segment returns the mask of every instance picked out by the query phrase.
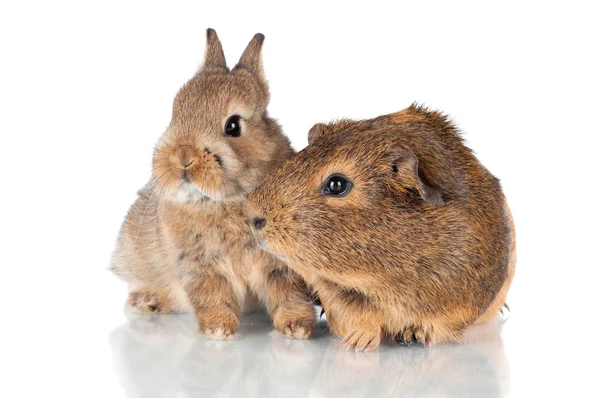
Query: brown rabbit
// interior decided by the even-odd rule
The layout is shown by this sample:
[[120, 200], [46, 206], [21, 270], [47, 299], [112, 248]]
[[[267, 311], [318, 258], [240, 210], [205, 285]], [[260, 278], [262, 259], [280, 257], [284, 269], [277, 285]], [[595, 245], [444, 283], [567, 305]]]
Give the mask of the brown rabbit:
[[260, 246], [283, 259], [309, 283], [321, 299], [331, 330], [343, 338], [348, 348], [371, 349], [379, 345], [382, 335], [407, 343], [416, 340], [425, 344], [456, 341], [468, 325], [495, 316], [503, 304], [514, 273], [515, 261], [515, 243], [512, 219], [498, 180], [483, 166], [463, 143], [455, 127], [441, 114], [414, 105], [401, 112], [364, 121], [340, 121], [329, 125], [317, 124], [310, 130], [308, 146], [272, 173], [250, 196], [249, 206]]
[[181, 88], [174, 101], [171, 123], [157, 144], [153, 159], [153, 178], [140, 192], [124, 223], [113, 257], [111, 269], [130, 285], [128, 304], [135, 312], [152, 313], [193, 310], [202, 331], [211, 338], [223, 339], [235, 333], [247, 292], [254, 293], [266, 306], [278, 330], [287, 335], [299, 338], [308, 338], [315, 323], [315, 314], [304, 280], [281, 261], [258, 248], [247, 221], [247, 195], [273, 168], [294, 154], [288, 140], [266, 110], [269, 100], [268, 86], [263, 74], [261, 49], [264, 37], [261, 33], [254, 36], [235, 67], [231, 71], [227, 68], [221, 44], [214, 30], [208, 28], [205, 62], [196, 75]]

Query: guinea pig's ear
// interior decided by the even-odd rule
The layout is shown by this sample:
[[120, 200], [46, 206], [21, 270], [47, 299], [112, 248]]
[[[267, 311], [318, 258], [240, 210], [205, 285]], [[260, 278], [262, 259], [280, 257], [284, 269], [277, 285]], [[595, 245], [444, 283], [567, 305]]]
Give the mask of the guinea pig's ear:
[[252, 73], [259, 81], [263, 85], [267, 88], [267, 83], [264, 74], [261, 50], [265, 37], [262, 33], [257, 33], [249, 43], [239, 60], [235, 68], [240, 68], [245, 69]]
[[401, 151], [394, 154], [393, 161], [392, 170], [395, 176], [403, 187], [417, 190], [424, 201], [439, 207], [444, 205], [444, 203], [439, 190], [426, 184], [419, 175], [418, 168], [418, 158], [412, 153], [404, 151]]
[[207, 71], [224, 70], [228, 71], [224, 54], [221, 43], [214, 29], [210, 28], [206, 30], [207, 40], [204, 61], [200, 68], [200, 72]]
[[317, 139], [321, 137], [326, 133], [327, 129], [327, 125], [326, 125], [322, 123], [316, 123], [310, 130], [308, 134], [308, 144], [310, 145], [314, 143]]

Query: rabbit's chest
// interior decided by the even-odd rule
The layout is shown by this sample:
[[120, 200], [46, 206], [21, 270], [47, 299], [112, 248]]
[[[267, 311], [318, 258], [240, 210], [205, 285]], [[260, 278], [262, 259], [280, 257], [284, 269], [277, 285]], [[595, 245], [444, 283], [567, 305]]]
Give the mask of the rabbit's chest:
[[245, 251], [254, 246], [254, 241], [250, 229], [243, 212], [225, 210], [220, 212], [195, 214], [189, 214], [181, 218], [183, 222], [175, 233], [174, 239], [178, 249], [188, 261], [203, 264], [232, 264], [237, 268], [243, 261]]

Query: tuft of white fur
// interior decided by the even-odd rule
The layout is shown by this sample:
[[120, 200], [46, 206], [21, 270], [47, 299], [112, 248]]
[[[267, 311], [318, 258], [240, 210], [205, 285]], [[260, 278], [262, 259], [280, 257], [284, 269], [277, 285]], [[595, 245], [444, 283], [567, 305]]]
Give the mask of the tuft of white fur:
[[199, 201], [207, 199], [208, 195], [194, 184], [190, 183], [184, 182], [175, 190], [171, 192], [171, 200], [182, 203], [189, 202]]

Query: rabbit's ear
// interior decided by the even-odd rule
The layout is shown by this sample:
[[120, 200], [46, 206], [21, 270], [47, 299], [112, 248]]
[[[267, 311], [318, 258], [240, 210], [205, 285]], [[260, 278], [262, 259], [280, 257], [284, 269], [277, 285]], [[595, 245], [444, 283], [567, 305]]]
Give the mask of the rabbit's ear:
[[257, 33], [250, 42], [243, 53], [238, 63], [235, 68], [242, 68], [247, 70], [256, 76], [261, 83], [266, 86], [266, 80], [264, 76], [261, 51], [265, 37], [262, 33]]
[[321, 137], [326, 133], [327, 129], [327, 125], [322, 123], [316, 123], [310, 130], [308, 134], [308, 144], [310, 145], [314, 143], [317, 139]]
[[228, 70], [224, 54], [221, 43], [214, 29], [209, 28], [206, 33], [207, 35], [207, 40], [204, 61], [199, 71], [202, 71]]
[[444, 205], [444, 202], [438, 189], [432, 187], [425, 183], [419, 175], [418, 166], [418, 158], [412, 153], [404, 151], [401, 151], [394, 154], [393, 158], [392, 169], [395, 178], [398, 179], [400, 185], [405, 188], [414, 189], [418, 191], [423, 200], [434, 205], [439, 207]]

